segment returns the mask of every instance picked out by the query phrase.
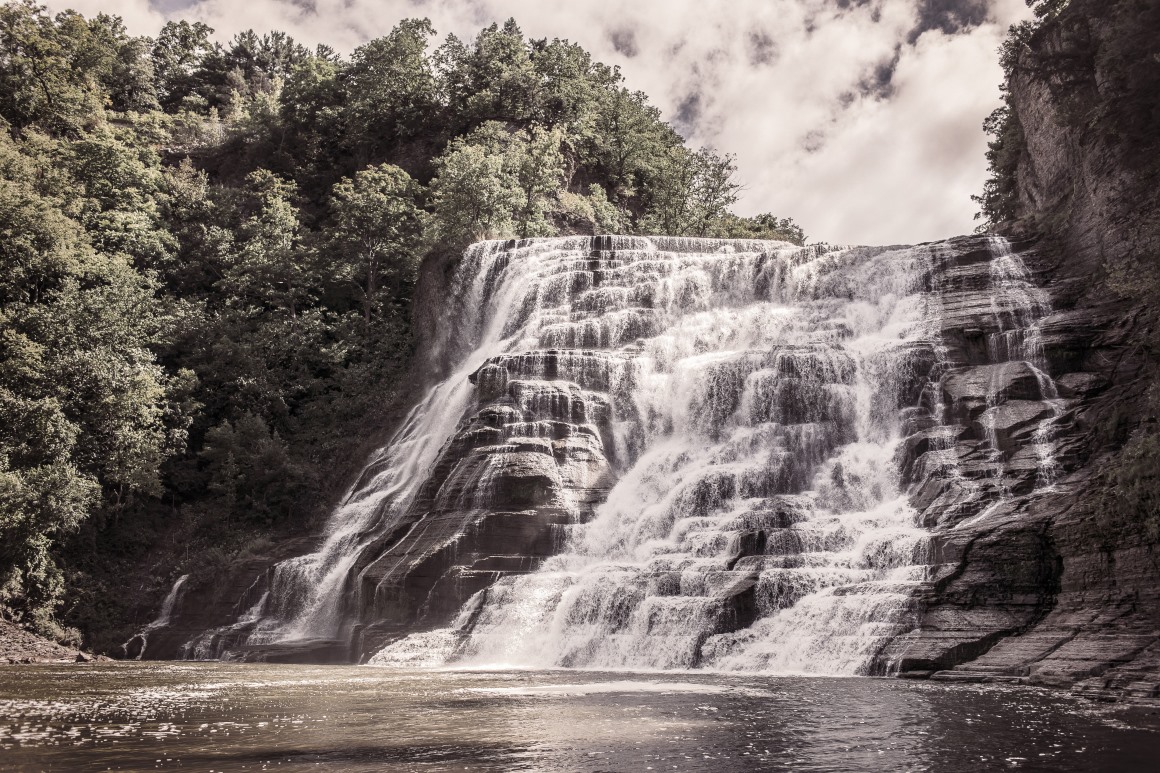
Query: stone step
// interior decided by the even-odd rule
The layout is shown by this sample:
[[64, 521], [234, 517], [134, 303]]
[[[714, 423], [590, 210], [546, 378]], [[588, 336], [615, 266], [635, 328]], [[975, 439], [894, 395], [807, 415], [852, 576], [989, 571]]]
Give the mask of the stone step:
[[1002, 675], [985, 672], [958, 670], [935, 671], [929, 678], [933, 681], [953, 683], [990, 683], [1013, 684], [1028, 684], [1028, 677], [1018, 676]]

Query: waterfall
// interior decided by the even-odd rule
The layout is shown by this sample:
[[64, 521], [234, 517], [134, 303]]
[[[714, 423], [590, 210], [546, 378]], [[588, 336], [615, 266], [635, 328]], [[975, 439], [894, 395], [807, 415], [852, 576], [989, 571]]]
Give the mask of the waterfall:
[[488, 358], [506, 350], [513, 344], [505, 339], [505, 329], [516, 310], [519, 286], [494, 286], [493, 275], [507, 257], [501, 241], [474, 244], [463, 257], [450, 289], [451, 298], [458, 301], [456, 312], [446, 327], [455, 330], [470, 354], [457, 363], [451, 375], [426, 393], [405, 418], [399, 430], [372, 460], [326, 524], [322, 546], [315, 552], [276, 564], [269, 590], [231, 626], [206, 632], [184, 647], [195, 658], [221, 658], [224, 646], [237, 644], [235, 633], [241, 633], [240, 643], [248, 645], [340, 637], [348, 611], [345, 593], [356, 561], [364, 548], [384, 530], [404, 516], [444, 444], [449, 440], [472, 399], [472, 385], [467, 378]]
[[791, 673], [857, 674], [889, 671], [888, 644], [918, 625], [922, 592], [931, 583], [930, 527], [947, 528], [988, 517], [1015, 496], [1050, 487], [1061, 469], [1053, 438], [1067, 404], [1047, 372], [1042, 324], [1051, 306], [1007, 241], [993, 238], [894, 248], [797, 247], [783, 242], [652, 237], [570, 237], [475, 244], [466, 251], [440, 295], [448, 304], [430, 338], [447, 375], [420, 396], [390, 442], [375, 455], [328, 522], [317, 551], [276, 564], [243, 595], [233, 624], [205, 632], [185, 644], [187, 657], [263, 659], [269, 651], [298, 647], [333, 660], [372, 653], [374, 664], [755, 670]]
[[180, 599], [185, 586], [189, 578], [189, 574], [182, 574], [175, 582], [166, 596], [157, 617], [122, 645], [122, 650], [126, 657], [140, 660], [148, 647], [148, 639], [151, 632], [169, 625], [175, 608]]
[[[451, 628], [412, 635], [386, 647], [370, 661], [379, 664], [500, 663], [527, 666], [666, 668], [708, 667], [830, 673], [863, 673], [887, 639], [910, 626], [913, 590], [924, 578], [926, 536], [900, 485], [896, 453], [900, 437], [900, 410], [916, 402], [931, 362], [934, 331], [925, 285], [933, 263], [928, 247], [887, 250], [800, 248], [781, 243], [627, 238], [600, 252], [570, 240], [544, 240], [510, 251], [492, 292], [522, 295], [505, 324], [503, 358], [492, 347], [467, 359], [486, 363], [476, 380], [523, 381], [526, 391], [543, 393], [562, 379], [605, 394], [612, 413], [606, 444], [619, 467], [619, 479], [589, 521], [565, 527], [564, 549], [533, 572], [508, 576], [475, 595]], [[547, 372], [534, 353], [566, 348], [601, 354], [587, 361], [588, 372]], [[508, 443], [535, 430], [515, 423], [505, 428]]]
[[[1038, 396], [1047, 410], [1041, 418], [1037, 419], [1031, 446], [1036, 458], [1036, 485], [1040, 488], [1051, 488], [1057, 476], [1059, 466], [1055, 457], [1054, 436], [1057, 422], [1063, 415], [1065, 401], [1061, 399], [1056, 383], [1047, 373], [1043, 347], [1041, 322], [1051, 311], [1050, 299], [1045, 291], [1035, 285], [1025, 264], [1013, 251], [1010, 242], [1002, 237], [989, 237], [988, 242], [993, 257], [990, 264], [992, 311], [997, 330], [988, 335], [988, 347], [992, 363], [1019, 363], [1030, 368], [1038, 387]], [[987, 430], [987, 439], [998, 470], [1002, 470], [1006, 462], [998, 436], [996, 423], [1000, 417], [998, 403], [1002, 396], [994, 384], [987, 392], [988, 409], [981, 418]]]

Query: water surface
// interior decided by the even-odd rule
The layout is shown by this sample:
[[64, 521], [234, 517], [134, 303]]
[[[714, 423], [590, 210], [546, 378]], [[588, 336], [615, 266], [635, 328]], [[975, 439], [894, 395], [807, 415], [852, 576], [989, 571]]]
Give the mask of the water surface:
[[375, 668], [194, 663], [10, 666], [0, 671], [0, 770], [121, 770], [578, 771], [801, 771], [1154, 770], [1160, 755], [1160, 718], [1155, 711], [1094, 704], [1054, 691], [993, 686], [952, 686], [895, 680], [749, 676], [708, 673], [616, 673], [581, 671], [403, 671]]

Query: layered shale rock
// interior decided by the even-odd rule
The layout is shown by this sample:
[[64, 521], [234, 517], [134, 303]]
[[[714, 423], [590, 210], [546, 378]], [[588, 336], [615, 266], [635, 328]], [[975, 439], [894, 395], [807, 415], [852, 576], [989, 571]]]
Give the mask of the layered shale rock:
[[[502, 296], [531, 264], [543, 273], [543, 291], [526, 295], [504, 334], [543, 347], [489, 357], [471, 377], [480, 398], [517, 400], [525, 393], [574, 409], [589, 390], [608, 397], [596, 430], [617, 481], [593, 516], [566, 527], [559, 553], [530, 575], [509, 574], [478, 594], [445, 629], [409, 636], [378, 651], [373, 662], [403, 664], [480, 660], [573, 666], [689, 667], [741, 658], [747, 668], [771, 663], [758, 625], [779, 626], [780, 636], [795, 636], [803, 627], [781, 616], [809, 597], [824, 609], [804, 626], [819, 640], [831, 629], [842, 668], [861, 668], [891, 634], [906, 629], [923, 535], [895, 485], [892, 430], [902, 410], [918, 402], [939, 359], [926, 316], [932, 300], [925, 292], [937, 248], [801, 249], [778, 243], [616, 238], [595, 240], [547, 240], [507, 246], [496, 293]], [[523, 379], [546, 377], [572, 384], [567, 393], [523, 386]], [[850, 637], [830, 618], [848, 613], [863, 636]], [[799, 660], [825, 665], [826, 658], [799, 651]]]
[[[1050, 303], [1039, 306], [1028, 353], [1040, 363], [1033, 374], [1022, 367], [968, 364], [986, 348], [973, 339], [989, 335], [972, 315], [944, 315], [943, 333], [960, 362], [944, 382], [944, 404], [952, 425], [954, 463], [939, 470], [927, 462], [932, 444], [908, 440], [904, 468], [919, 481], [915, 502], [935, 529], [932, 545], [933, 580], [920, 594], [921, 608], [916, 631], [891, 643], [880, 656], [879, 669], [952, 681], [1024, 681], [1062, 686], [1099, 697], [1146, 699], [1159, 698], [1160, 568], [1156, 547], [1140, 524], [1109, 517], [1092, 494], [1102, 459], [1135, 427], [1134, 411], [1148, 385], [1138, 341], [1145, 334], [1140, 313], [1084, 279], [1095, 270], [1083, 252], [1070, 252], [1054, 240], [1033, 245], [1020, 256]], [[952, 308], [981, 307], [982, 301], [950, 300]]]
[[[1107, 285], [1108, 266], [1149, 266], [1160, 252], [1160, 190], [1156, 177], [1155, 132], [1146, 128], [1155, 115], [1156, 90], [1125, 74], [1150, 67], [1124, 51], [1150, 45], [1158, 15], [1148, 4], [1074, 0], [1015, 48], [1007, 89], [1020, 144], [1014, 171], [1014, 221], [1004, 225], [1005, 232], [1033, 237], [1034, 244], [1021, 258], [1050, 302], [1036, 326], [1043, 370], [1051, 377], [1061, 401], [1055, 427], [1053, 486], [1017, 492], [986, 517], [941, 532], [934, 543], [941, 562], [938, 577], [925, 595], [919, 633], [890, 647], [902, 668], [951, 680], [1007, 679], [1066, 686], [1095, 697], [1153, 700], [1160, 696], [1160, 548], [1143, 527], [1142, 513], [1132, 517], [1103, 506], [1099, 470], [1140, 425], [1146, 392], [1155, 376], [1145, 345], [1156, 336], [1156, 309], [1131, 304]], [[967, 314], [957, 326], [962, 339], [978, 338]], [[960, 304], [981, 311], [984, 298]], [[1154, 274], [1128, 278], [1146, 284]]]
[[1152, 553], [1076, 505], [1102, 450], [1109, 411], [1139, 390], [1123, 308], [1094, 304], [1043, 245], [972, 236], [909, 249], [800, 249], [776, 243], [590, 238], [481, 244], [465, 255], [448, 295], [469, 300], [444, 321], [472, 341], [420, 399], [392, 442], [373, 458], [315, 548], [235, 583], [228, 615], [175, 589], [171, 606], [133, 642], [131, 654], [294, 661], [365, 660], [402, 665], [474, 661], [573, 666], [759, 669], [1074, 683], [1147, 695], [1155, 643]]

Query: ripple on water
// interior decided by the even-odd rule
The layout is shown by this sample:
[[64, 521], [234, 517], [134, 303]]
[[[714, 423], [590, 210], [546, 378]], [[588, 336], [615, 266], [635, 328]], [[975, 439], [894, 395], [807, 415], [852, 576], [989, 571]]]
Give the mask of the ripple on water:
[[1096, 705], [1060, 692], [984, 685], [956, 686], [886, 680], [740, 676], [725, 674], [566, 671], [399, 671], [350, 667], [274, 666], [207, 663], [181, 667], [144, 664], [12, 667], [0, 672], [0, 768], [21, 770], [150, 769], [287, 770], [327, 768], [358, 771], [530, 770], [543, 771], [653, 770], [962, 771], [987, 769], [1046, 770], [1151, 770], [1160, 741], [1158, 714], [1123, 707]]

